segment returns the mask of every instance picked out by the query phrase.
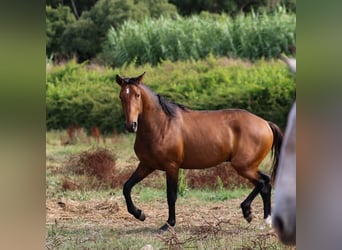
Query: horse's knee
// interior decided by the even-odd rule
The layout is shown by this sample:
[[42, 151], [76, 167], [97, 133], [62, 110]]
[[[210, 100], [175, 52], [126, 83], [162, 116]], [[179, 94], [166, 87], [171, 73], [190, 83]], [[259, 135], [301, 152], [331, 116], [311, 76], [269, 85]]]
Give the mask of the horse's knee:
[[260, 190], [261, 195], [270, 195], [271, 193], [272, 185], [271, 187], [270, 180], [270, 176], [267, 175], [260, 172], [259, 173], [259, 174], [261, 178], [260, 182], [259, 182], [262, 186]]
[[263, 186], [260, 191], [262, 195], [270, 195], [271, 193], [272, 187], [270, 183], [264, 183]]
[[258, 172], [258, 173], [260, 177], [263, 181], [265, 184], [271, 183], [270, 182], [271, 179], [270, 176], [259, 171]]

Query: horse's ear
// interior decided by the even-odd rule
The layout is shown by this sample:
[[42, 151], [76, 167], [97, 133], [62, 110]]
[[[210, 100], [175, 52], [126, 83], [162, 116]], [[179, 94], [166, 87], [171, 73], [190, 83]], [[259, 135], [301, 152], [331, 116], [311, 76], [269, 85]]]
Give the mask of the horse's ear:
[[116, 82], [121, 86], [123, 82], [123, 80], [117, 73], [116, 78]]
[[143, 78], [146, 72], [143, 73], [139, 76], [134, 79], [137, 84], [143, 83], [142, 82]]

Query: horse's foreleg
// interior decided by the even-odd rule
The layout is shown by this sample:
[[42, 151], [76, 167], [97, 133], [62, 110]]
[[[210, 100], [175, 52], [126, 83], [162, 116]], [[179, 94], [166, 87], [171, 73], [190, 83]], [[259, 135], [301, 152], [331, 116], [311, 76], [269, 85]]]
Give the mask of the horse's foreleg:
[[175, 171], [168, 172], [166, 173], [167, 183], [167, 197], [169, 212], [169, 216], [166, 224], [159, 229], [163, 231], [167, 230], [169, 226], [173, 227], [176, 223], [175, 210], [175, 205], [177, 198], [178, 175], [178, 170], [173, 170]]
[[152, 172], [155, 170], [144, 166], [140, 163], [135, 171], [132, 175], [124, 185], [123, 189], [123, 193], [126, 201], [127, 207], [128, 212], [134, 216], [136, 218], [142, 221], [144, 221], [145, 220], [145, 216], [142, 210], [136, 208], [131, 198], [131, 190], [135, 184], [139, 182], [147, 176]]

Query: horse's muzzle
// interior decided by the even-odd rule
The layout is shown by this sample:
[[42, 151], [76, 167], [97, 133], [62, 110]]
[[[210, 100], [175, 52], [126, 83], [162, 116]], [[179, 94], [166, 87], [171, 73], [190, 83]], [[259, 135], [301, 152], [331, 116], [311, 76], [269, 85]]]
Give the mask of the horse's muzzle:
[[128, 124], [126, 122], [125, 126], [127, 131], [131, 133], [135, 133], [137, 130], [138, 125], [137, 122], [135, 122]]
[[295, 218], [292, 217], [290, 218], [287, 213], [289, 211], [286, 211], [286, 213], [279, 214], [275, 213], [273, 219], [273, 226], [277, 234], [283, 243], [287, 245], [295, 245], [296, 243], [296, 231]]

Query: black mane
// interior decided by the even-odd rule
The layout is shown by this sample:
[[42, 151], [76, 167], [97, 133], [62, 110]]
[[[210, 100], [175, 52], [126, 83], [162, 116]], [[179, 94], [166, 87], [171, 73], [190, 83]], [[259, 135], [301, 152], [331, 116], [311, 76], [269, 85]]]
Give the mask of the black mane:
[[157, 95], [159, 102], [159, 103], [166, 115], [170, 117], [174, 117], [176, 113], [177, 109], [187, 110], [187, 108], [183, 105], [173, 102], [170, 101], [165, 98], [159, 94], [157, 94]]

